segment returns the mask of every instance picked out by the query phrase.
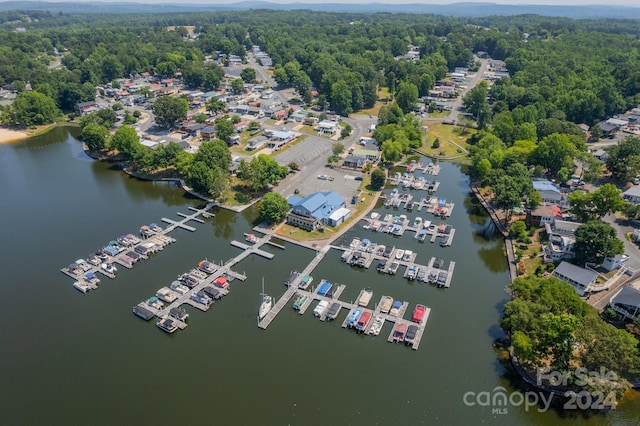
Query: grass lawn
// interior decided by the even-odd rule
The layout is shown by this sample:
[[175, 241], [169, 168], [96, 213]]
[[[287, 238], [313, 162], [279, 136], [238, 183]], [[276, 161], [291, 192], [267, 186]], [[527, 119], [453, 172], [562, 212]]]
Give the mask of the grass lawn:
[[[424, 122], [424, 125], [428, 127], [422, 146], [419, 151], [424, 154], [436, 157], [448, 158], [463, 155], [467, 146], [467, 138], [477, 131], [474, 129], [464, 129], [463, 127], [450, 125], [438, 122]], [[431, 148], [436, 139], [439, 139], [440, 145], [438, 148]], [[453, 141], [464, 149], [462, 149], [449, 141]]]
[[[228, 188], [222, 193], [221, 199], [224, 200], [224, 204], [230, 206], [240, 206], [248, 204], [254, 200], [254, 197], [247, 193], [245, 189], [241, 184], [241, 181], [236, 177], [232, 175]], [[259, 193], [258, 197], [262, 195]]]
[[388, 88], [384, 87], [379, 90], [377, 94], [378, 100], [372, 108], [366, 109], [361, 110], [353, 114], [362, 115], [369, 115], [378, 116], [379, 111], [382, 106], [390, 102], [390, 97], [389, 93]]
[[428, 117], [431, 118], [440, 118], [447, 117], [450, 115], [450, 111], [448, 110], [444, 110], [442, 111], [437, 111], [430, 113], [428, 113]]

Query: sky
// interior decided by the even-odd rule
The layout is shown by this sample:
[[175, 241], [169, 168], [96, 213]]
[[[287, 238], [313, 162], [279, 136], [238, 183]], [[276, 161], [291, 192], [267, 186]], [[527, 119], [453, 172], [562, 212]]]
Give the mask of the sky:
[[[405, 4], [419, 3], [420, 4], [440, 4], [463, 3], [469, 2], [478, 3], [485, 3], [525, 5], [581, 5], [581, 6], [593, 4], [598, 5], [615, 5], [640, 7], [640, 0], [260, 0], [275, 3], [287, 4], [290, 3], [339, 3], [356, 4], [360, 3]], [[244, 0], [181, 0], [185, 3], [231, 4]], [[175, 2], [171, 0], [145, 0], [145, 2], [158, 3]], [[107, 0], [110, 1], [123, 1], [121, 0]], [[134, 2], [136, 0], [124, 0]]]
[[[330, 3], [353, 4], [366, 3], [399, 4], [436, 4], [438, 5], [456, 3], [464, 3], [468, 2], [477, 3], [511, 4], [514, 5], [578, 5], [582, 6], [589, 5], [625, 6], [640, 7], [640, 0], [256, 0], [282, 4], [297, 3]], [[171, 3], [175, 4], [179, 3], [192, 4], [231, 4], [247, 0], [46, 0], [44, 1], [59, 2], [63, 1], [74, 2], [120, 2], [143, 3]], [[1, 2], [10, 0], [0, 0]]]

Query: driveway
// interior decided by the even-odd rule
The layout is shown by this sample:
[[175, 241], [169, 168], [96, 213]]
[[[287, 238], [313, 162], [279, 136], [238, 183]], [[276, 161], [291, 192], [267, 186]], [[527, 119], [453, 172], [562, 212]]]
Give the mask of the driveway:
[[625, 252], [629, 257], [625, 264], [625, 266], [636, 271], [640, 269], [640, 250], [636, 244], [628, 240], [625, 235], [628, 233], [633, 232], [636, 228], [632, 227], [626, 220], [617, 219], [614, 215], [607, 215], [602, 219], [607, 223], [611, 225], [615, 230], [616, 228], [618, 238], [622, 240], [624, 244], [624, 248]]

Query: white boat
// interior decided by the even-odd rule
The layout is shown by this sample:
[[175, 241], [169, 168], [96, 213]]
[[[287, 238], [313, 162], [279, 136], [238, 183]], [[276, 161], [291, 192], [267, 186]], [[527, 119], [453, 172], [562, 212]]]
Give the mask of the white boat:
[[79, 291], [83, 293], [86, 293], [91, 289], [89, 283], [88, 283], [84, 281], [76, 281], [75, 283], [74, 281], [73, 287], [77, 289]]
[[377, 336], [380, 332], [385, 322], [385, 319], [381, 316], [376, 316], [376, 317], [371, 327], [369, 334]]
[[398, 260], [401, 260], [403, 257], [405, 253], [405, 250], [401, 249], [398, 249], [395, 254], [395, 258]]
[[410, 250], [405, 250], [404, 255], [402, 258], [402, 260], [406, 261], [410, 261], [413, 254], [414, 253]]
[[183, 284], [182, 283], [182, 282], [176, 280], [171, 283], [170, 288], [170, 289], [179, 294], [182, 295], [186, 294], [189, 290], [189, 288]]
[[272, 308], [273, 306], [273, 301], [272, 297], [264, 293], [264, 279], [262, 282], [262, 301], [259, 310], [259, 320], [262, 320]]
[[156, 296], [161, 300], [167, 303], [171, 303], [175, 301], [178, 297], [178, 295], [167, 287], [163, 287], [157, 291]]
[[117, 268], [111, 263], [102, 263], [101, 266], [102, 269], [107, 272], [113, 274], [117, 271]]
[[420, 217], [416, 217], [413, 223], [413, 227], [417, 229], [420, 229], [422, 226], [422, 220], [424, 220]]
[[319, 317], [321, 317], [329, 306], [329, 302], [324, 300], [321, 300], [316, 307], [313, 312], [314, 316]]
[[372, 212], [370, 216], [372, 218], [370, 219], [376, 220], [380, 215], [380, 214], [376, 212]]
[[428, 220], [425, 220], [423, 223], [423, 225], [424, 229], [428, 229], [431, 226], [432, 222]]

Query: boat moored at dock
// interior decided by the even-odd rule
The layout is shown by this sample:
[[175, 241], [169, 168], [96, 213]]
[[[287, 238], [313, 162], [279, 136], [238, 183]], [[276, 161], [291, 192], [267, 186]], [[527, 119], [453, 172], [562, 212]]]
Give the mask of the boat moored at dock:
[[325, 312], [329, 306], [329, 302], [325, 300], [321, 300], [314, 309], [313, 311], [313, 315], [317, 317], [321, 317]]
[[358, 320], [356, 326], [355, 325], [356, 330], [360, 332], [364, 332], [371, 319], [372, 315], [373, 314], [369, 311], [364, 311]]
[[354, 327], [359, 319], [363, 312], [363, 308], [357, 307], [352, 310], [347, 320], [347, 326], [351, 328]]
[[372, 289], [368, 287], [363, 290], [362, 291], [358, 300], [357, 303], [359, 306], [366, 307], [369, 303], [372, 297], [373, 293]]
[[156, 296], [161, 300], [167, 303], [173, 303], [178, 297], [178, 295], [170, 289], [166, 287], [163, 287], [157, 291]]
[[156, 323], [157, 327], [158, 327], [162, 330], [168, 333], [173, 333], [177, 330], [178, 326], [175, 320], [175, 319], [170, 318], [168, 317], [164, 317], [159, 319]]
[[137, 305], [133, 307], [133, 313], [137, 316], [147, 321], [154, 317], [155, 315], [153, 312], [143, 306]]

